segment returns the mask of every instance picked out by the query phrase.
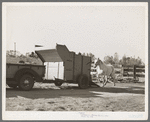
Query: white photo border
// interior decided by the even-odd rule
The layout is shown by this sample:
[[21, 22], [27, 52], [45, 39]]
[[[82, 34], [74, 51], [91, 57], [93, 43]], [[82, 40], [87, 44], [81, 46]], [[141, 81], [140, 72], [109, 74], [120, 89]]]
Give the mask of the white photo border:
[[[17, 2], [3, 2], [2, 5], [2, 119], [5, 120], [147, 120], [148, 118], [148, 64], [148, 15], [148, 3], [146, 2], [128, 2], [124, 3], [118, 2], [110, 2], [112, 3], [106, 2], [100, 2], [102, 3], [96, 2], [87, 2], [81, 3], [83, 2], [77, 3], [73, 2], [69, 3], [57, 3], [55, 2], [51, 3], [45, 2], [47, 3], [42, 2], [38, 3], [34, 2], [35, 3], [29, 2], [21, 2], [23, 3]], [[144, 6], [145, 8], [145, 33], [146, 31], [145, 40], [145, 112], [101, 112], [95, 111], [91, 112], [85, 111], [67, 112], [63, 112], [55, 111], [57, 112], [43, 111], [45, 112], [37, 111], [6, 111], [6, 42], [6, 15], [6, 8], [9, 6], [59, 6], [57, 5], [62, 6], [111, 6]]]

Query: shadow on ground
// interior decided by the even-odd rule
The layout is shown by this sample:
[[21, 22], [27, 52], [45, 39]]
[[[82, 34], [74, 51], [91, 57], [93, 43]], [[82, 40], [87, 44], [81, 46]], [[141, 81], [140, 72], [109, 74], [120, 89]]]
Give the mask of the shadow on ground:
[[127, 87], [123, 87], [115, 86], [116, 87], [111, 86], [110, 88], [110, 86], [106, 87], [108, 86], [101, 88], [103, 87], [98, 87], [94, 86], [87, 89], [81, 89], [77, 87], [79, 86], [70, 86], [54, 87], [59, 89], [49, 88], [45, 89], [39, 88], [34, 88], [30, 91], [21, 91], [18, 89], [16, 89], [6, 88], [6, 98], [16, 97], [17, 98], [19, 96], [32, 99], [45, 98], [53, 98], [70, 97], [82, 98], [97, 97], [103, 97], [101, 96], [105, 93], [120, 93], [137, 94], [144, 94], [145, 92], [145, 88], [142, 86], [133, 86], [128, 85]]

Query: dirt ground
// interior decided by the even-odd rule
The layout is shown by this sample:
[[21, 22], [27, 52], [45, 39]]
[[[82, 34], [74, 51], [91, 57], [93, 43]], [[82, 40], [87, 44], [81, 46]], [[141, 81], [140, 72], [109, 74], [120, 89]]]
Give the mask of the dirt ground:
[[79, 89], [77, 84], [68, 84], [64, 83], [61, 87], [57, 87], [53, 84], [45, 84], [35, 83], [34, 88], [30, 91], [19, 91], [18, 89], [14, 89], [7, 87], [6, 90], [6, 111], [107, 111], [138, 111], [142, 112], [145, 108], [145, 90], [144, 83], [118, 83], [114, 87], [112, 83], [108, 83], [104, 88], [100, 87], [93, 86], [93, 87], [86, 89]]

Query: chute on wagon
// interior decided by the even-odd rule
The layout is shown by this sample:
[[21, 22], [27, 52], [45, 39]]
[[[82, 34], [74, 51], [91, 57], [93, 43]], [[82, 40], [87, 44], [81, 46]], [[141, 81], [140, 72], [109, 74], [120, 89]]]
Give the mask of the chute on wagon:
[[[78, 83], [79, 87], [82, 88], [86, 88], [90, 85], [92, 81], [91, 82], [91, 77], [90, 73], [91, 69], [91, 57], [85, 56], [79, 54], [75, 54], [75, 52], [69, 51], [67, 47], [65, 45], [61, 45], [57, 44], [55, 49], [40, 50], [36, 50], [35, 52], [39, 57], [42, 61], [43, 63], [48, 62], [63, 62], [63, 69], [64, 69], [63, 73], [63, 77], [61, 78], [57, 77], [56, 79], [55, 77], [55, 85], [60, 86], [63, 82], [74, 83]], [[45, 80], [45, 82], [50, 82], [47, 80]], [[51, 73], [51, 71], [48, 72]], [[59, 70], [59, 67], [58, 68]]]

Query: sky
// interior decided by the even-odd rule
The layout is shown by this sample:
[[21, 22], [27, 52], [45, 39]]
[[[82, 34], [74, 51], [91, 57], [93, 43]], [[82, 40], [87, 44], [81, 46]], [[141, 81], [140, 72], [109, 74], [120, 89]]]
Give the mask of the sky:
[[[50, 49], [55, 48], [56, 44], [61, 44], [66, 45], [69, 50], [78, 53], [94, 53], [95, 57], [99, 58], [103, 60], [106, 55], [113, 56], [117, 52], [119, 56], [119, 59], [121, 59], [123, 55], [130, 56], [137, 58], [139, 56], [145, 62], [145, 38], [146, 34], [145, 27], [147, 23], [145, 23], [146, 18], [145, 11], [145, 6], [133, 6], [132, 4], [128, 6], [118, 5], [109, 6], [100, 4], [81, 4], [76, 4], [72, 5], [68, 4], [55, 4], [50, 3], [46, 4], [17, 4], [13, 3], [6, 7], [6, 50], [14, 50], [14, 42], [16, 42], [16, 50], [24, 54], [27, 52], [32, 52], [39, 49]], [[35, 45], [42, 45], [45, 47], [39, 48], [35, 48]]]

